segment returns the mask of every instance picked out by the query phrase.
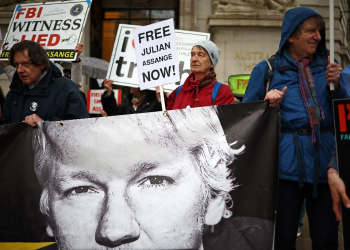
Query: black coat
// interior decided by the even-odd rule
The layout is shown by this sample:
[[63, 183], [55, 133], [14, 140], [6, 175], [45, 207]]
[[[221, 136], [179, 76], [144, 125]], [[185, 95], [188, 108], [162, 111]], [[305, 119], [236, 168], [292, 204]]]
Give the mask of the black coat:
[[138, 107], [136, 111], [134, 110], [133, 105], [131, 101], [125, 104], [121, 104], [117, 106], [116, 100], [113, 91], [110, 96], [107, 96], [107, 91], [105, 91], [101, 97], [101, 100], [104, 111], [106, 112], [108, 116], [123, 115], [128, 114], [141, 113], [158, 111], [162, 111], [161, 103], [158, 100], [155, 91], [149, 91], [145, 98], [142, 102]]
[[[21, 81], [17, 72], [14, 74], [10, 89], [6, 97], [4, 108], [3, 119], [2, 123], [5, 124], [22, 122], [26, 117], [35, 113], [42, 119], [45, 121], [54, 121], [85, 118], [89, 118], [88, 112], [78, 88], [70, 79], [63, 77], [61, 72], [54, 64], [50, 62], [50, 67], [44, 77], [31, 89]], [[35, 112], [31, 111], [30, 107], [33, 102], [37, 103], [38, 107]]]

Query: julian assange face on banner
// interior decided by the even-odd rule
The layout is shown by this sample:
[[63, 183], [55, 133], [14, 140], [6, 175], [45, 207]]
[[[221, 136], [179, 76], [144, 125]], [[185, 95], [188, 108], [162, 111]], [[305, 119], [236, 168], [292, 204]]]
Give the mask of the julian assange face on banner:
[[233, 179], [227, 167], [243, 149], [234, 150], [228, 145], [214, 107], [171, 111], [168, 117], [164, 117], [160, 112], [148, 114], [70, 121], [40, 124], [34, 135], [33, 144], [35, 155], [35, 168], [38, 179], [43, 189], [40, 207], [48, 222], [47, 231], [49, 235], [55, 237], [60, 249], [105, 249], [109, 247], [117, 249], [201, 249], [204, 225], [216, 225], [227, 212], [225, 197], [234, 188]]

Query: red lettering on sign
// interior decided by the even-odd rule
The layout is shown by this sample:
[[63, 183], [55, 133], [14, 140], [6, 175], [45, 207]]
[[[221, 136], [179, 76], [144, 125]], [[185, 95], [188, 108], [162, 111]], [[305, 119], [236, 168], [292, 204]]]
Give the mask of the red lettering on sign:
[[27, 14], [26, 14], [25, 18], [31, 18], [35, 17], [36, 8], [28, 8]]
[[[34, 43], [36, 36], [37, 35], [32, 35], [32, 37], [31, 41], [33, 41]], [[22, 35], [21, 41], [24, 41], [26, 37], [26, 35]]]
[[[60, 35], [58, 34], [51, 34], [50, 36], [47, 34], [42, 34], [38, 35], [32, 35], [31, 41], [37, 42], [38, 43], [42, 46], [55, 46], [59, 43], [60, 39]], [[22, 35], [21, 41], [28, 40], [28, 38], [26, 38], [26, 35]], [[37, 41], [36, 39], [37, 36]], [[46, 43], [47, 41], [47, 45]]]
[[[48, 36], [48, 34], [42, 34], [38, 35], [37, 44], [38, 42], [41, 46], [45, 46], [46, 44], [46, 39]], [[43, 42], [45, 43], [42, 43]]]
[[95, 98], [94, 103], [101, 103], [101, 100], [100, 99], [96, 99]]
[[102, 95], [102, 93], [91, 93], [91, 96], [94, 97], [101, 97]]
[[[342, 133], [345, 132], [347, 132], [347, 120], [349, 120], [350, 122], [350, 104], [346, 104], [346, 108], [345, 110], [345, 105], [343, 104], [339, 104], [338, 107], [339, 125], [341, 134]], [[346, 117], [346, 109], [348, 110], [348, 114]]]
[[93, 107], [92, 111], [99, 112], [101, 112], [103, 110], [102, 107]]
[[38, 19], [41, 15], [43, 7], [40, 7], [39, 10], [37, 17]]
[[20, 15], [24, 14], [24, 10], [26, 10], [26, 8], [22, 8], [21, 11], [18, 11], [16, 17], [16, 19], [18, 19]]
[[[55, 46], [59, 43], [60, 39], [60, 35], [58, 34], [51, 34], [49, 38], [47, 46]], [[55, 38], [55, 40], [53, 43], [53, 39]]]

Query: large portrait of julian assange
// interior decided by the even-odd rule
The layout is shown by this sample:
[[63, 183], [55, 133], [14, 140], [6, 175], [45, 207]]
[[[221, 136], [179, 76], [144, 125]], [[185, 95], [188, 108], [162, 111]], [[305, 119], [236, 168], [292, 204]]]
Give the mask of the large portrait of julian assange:
[[[167, 117], [160, 112], [112, 117], [43, 123], [33, 130], [32, 143], [34, 154], [34, 171], [42, 189], [40, 200], [40, 211], [46, 220], [46, 233], [56, 240], [55, 248], [60, 249], [240, 249], [272, 249], [276, 184], [272, 178], [277, 177], [278, 156], [270, 150], [278, 146], [278, 134], [266, 136], [255, 128], [276, 130], [278, 117], [265, 103], [255, 104], [227, 105], [169, 111]], [[271, 122], [265, 120], [268, 111], [276, 119]], [[264, 151], [266, 143], [275, 144], [269, 151]], [[233, 117], [240, 116], [240, 120], [232, 125]], [[246, 107], [247, 113], [241, 110]]]

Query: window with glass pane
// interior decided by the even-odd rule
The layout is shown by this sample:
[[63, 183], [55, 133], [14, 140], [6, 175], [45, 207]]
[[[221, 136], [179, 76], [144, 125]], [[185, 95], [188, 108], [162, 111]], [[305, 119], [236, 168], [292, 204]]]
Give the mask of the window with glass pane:
[[119, 24], [125, 24], [140, 25], [142, 26], [162, 21], [171, 18], [175, 18], [175, 10], [171, 10], [167, 9], [163, 10], [137, 9], [123, 9], [121, 10], [115, 10], [105, 11], [104, 15], [103, 26], [103, 51], [102, 56], [105, 61], [110, 61], [111, 56], [115, 40], [116, 33], [118, 29]]

